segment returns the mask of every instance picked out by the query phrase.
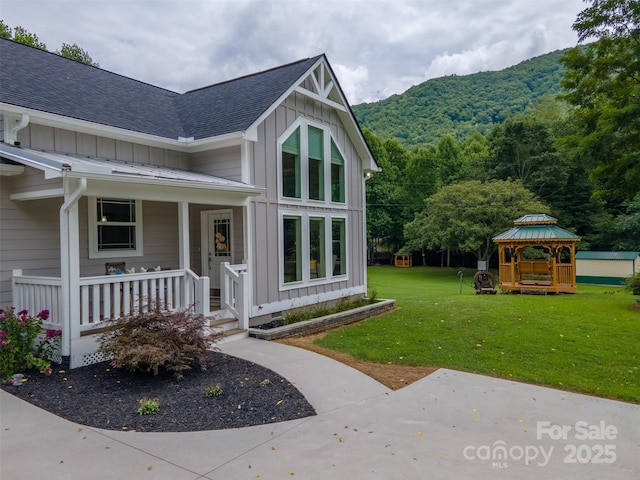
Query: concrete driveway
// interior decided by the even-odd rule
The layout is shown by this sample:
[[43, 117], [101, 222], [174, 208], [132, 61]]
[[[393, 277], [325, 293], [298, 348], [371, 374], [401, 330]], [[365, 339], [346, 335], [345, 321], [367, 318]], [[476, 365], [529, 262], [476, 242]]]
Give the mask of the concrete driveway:
[[73, 480], [78, 479], [308, 479], [493, 479], [497, 478], [636, 479], [640, 474], [640, 406], [498, 379], [443, 369], [399, 391], [392, 391], [367, 376], [331, 359], [298, 348], [247, 338], [222, 346], [225, 352], [265, 365], [293, 382], [314, 406], [319, 415], [289, 422], [231, 430], [184, 433], [144, 433], [109, 431], [86, 427], [60, 419], [6, 393], [0, 391], [0, 479], [15, 480], [40, 478]]

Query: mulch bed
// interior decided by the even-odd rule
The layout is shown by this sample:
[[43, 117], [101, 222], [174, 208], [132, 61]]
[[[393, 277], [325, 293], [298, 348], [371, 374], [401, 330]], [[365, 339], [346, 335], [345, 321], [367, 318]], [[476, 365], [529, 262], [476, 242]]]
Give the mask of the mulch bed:
[[[54, 414], [79, 424], [110, 430], [133, 430], [143, 432], [176, 432], [227, 429], [279, 422], [315, 415], [314, 409], [294, 386], [276, 373], [257, 364], [218, 352], [211, 352], [211, 365], [206, 370], [187, 374], [179, 382], [166, 373], [156, 376], [133, 374], [112, 367], [106, 362], [66, 371], [55, 369], [50, 376], [34, 373], [27, 374], [28, 380], [20, 386], [2, 385], [3, 390]], [[160, 412], [152, 415], [139, 415], [138, 410], [142, 398], [159, 399]], [[216, 397], [207, 397], [204, 392], [206, 387], [217, 383], [221, 384], [223, 394]]]

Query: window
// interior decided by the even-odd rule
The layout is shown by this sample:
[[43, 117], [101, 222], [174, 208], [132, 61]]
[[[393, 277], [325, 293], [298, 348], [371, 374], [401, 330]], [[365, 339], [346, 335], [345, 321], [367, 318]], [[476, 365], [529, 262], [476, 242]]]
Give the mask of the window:
[[332, 138], [329, 128], [309, 125], [303, 120], [286, 138], [281, 145], [281, 180], [282, 184], [281, 193], [282, 197], [307, 201], [345, 204], [345, 161], [336, 143]]
[[334, 218], [332, 221], [332, 246], [333, 264], [332, 273], [334, 276], [346, 274], [346, 222], [344, 218]]
[[325, 218], [323, 217], [313, 217], [309, 219], [309, 244], [310, 258], [309, 263], [310, 267], [310, 278], [326, 278], [326, 263]]
[[331, 143], [331, 202], [345, 203], [344, 166], [344, 160], [338, 148], [332, 138]]
[[324, 142], [323, 133], [321, 129], [313, 127], [309, 127], [308, 132], [308, 165], [309, 187], [309, 199], [316, 200], [324, 200], [324, 159], [323, 146]]
[[283, 213], [281, 218], [282, 236], [282, 283], [285, 285], [304, 282], [325, 282], [337, 276], [343, 276], [347, 274], [346, 249], [347, 245], [346, 232], [346, 219], [328, 214], [297, 213], [292, 212]]
[[300, 163], [300, 132], [298, 128], [289, 136], [282, 146], [282, 174], [283, 196], [294, 198], [301, 198]]
[[129, 199], [95, 198], [91, 198], [89, 204], [89, 226], [90, 258], [125, 257], [142, 255], [142, 228], [141, 223], [142, 217], [141, 202]]
[[301, 225], [301, 217], [291, 216], [285, 216], [283, 220], [283, 239], [284, 279], [285, 283], [297, 282], [302, 280], [302, 256], [301, 245], [302, 247], [301, 236], [302, 232]]

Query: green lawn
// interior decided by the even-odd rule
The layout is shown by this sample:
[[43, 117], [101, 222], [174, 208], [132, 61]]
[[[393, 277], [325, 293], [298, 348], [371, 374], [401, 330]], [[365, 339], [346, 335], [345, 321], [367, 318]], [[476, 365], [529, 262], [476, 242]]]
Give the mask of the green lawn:
[[369, 288], [375, 288], [379, 298], [396, 298], [399, 310], [331, 332], [317, 343], [324, 347], [349, 353], [355, 357], [375, 362], [446, 367], [640, 403], [640, 311], [633, 308], [635, 304], [634, 297], [622, 288], [578, 285], [578, 293], [552, 296], [507, 294], [487, 295], [474, 295], [471, 287], [474, 269], [465, 270], [461, 295], [458, 269], [373, 267], [369, 271]]

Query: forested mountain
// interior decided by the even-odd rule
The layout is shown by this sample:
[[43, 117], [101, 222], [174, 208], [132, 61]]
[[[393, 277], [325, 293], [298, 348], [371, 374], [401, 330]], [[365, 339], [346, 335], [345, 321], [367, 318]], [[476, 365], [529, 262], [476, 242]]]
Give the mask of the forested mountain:
[[448, 134], [460, 141], [477, 131], [485, 136], [494, 125], [503, 123], [508, 117], [525, 111], [536, 104], [546, 95], [554, 96], [561, 92], [561, 82], [565, 69], [558, 60], [567, 50], [561, 50], [536, 57], [504, 70], [460, 76], [454, 75], [430, 80], [412, 87], [405, 92], [374, 103], [366, 103], [353, 106], [353, 110], [360, 124], [371, 131], [382, 140], [395, 139], [406, 148], [435, 144], [442, 137]]

